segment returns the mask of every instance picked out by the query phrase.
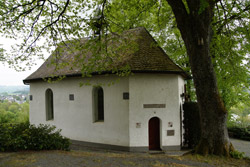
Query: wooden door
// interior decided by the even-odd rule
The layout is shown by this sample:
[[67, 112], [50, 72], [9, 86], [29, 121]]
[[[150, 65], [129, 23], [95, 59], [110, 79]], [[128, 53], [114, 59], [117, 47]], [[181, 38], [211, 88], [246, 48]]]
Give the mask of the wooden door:
[[149, 132], [149, 150], [160, 150], [160, 122], [159, 118], [155, 117], [154, 117], [149, 120], [148, 130]]

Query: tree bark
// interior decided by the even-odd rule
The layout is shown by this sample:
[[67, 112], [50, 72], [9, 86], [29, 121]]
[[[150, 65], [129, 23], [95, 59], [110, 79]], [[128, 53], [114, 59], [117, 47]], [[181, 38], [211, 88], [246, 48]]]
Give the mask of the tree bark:
[[210, 54], [210, 45], [213, 33], [211, 25], [214, 14], [214, 5], [215, 1], [211, 1], [208, 6], [200, 13], [201, 7], [200, 0], [187, 0], [189, 12], [187, 10], [182, 1], [183, 0], [167, 0], [172, 9], [176, 19], [177, 25], [180, 31], [186, 47], [192, 72], [200, 112], [201, 124], [201, 138], [195, 152], [204, 155], [211, 154], [228, 156], [233, 147], [229, 141], [226, 123], [227, 121], [227, 112], [219, 94], [216, 78]]

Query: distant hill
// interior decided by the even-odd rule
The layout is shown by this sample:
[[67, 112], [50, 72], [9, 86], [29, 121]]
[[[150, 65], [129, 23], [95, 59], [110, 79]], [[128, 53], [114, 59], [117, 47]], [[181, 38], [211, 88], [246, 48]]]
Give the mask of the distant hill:
[[0, 94], [5, 92], [9, 93], [20, 94], [28, 94], [29, 90], [29, 86], [28, 85], [18, 86], [1, 86], [0, 84]]

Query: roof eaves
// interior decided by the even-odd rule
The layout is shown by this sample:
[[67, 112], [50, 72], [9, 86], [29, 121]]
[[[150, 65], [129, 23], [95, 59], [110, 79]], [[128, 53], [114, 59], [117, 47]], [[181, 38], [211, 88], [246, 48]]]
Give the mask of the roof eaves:
[[[155, 73], [162, 74], [176, 74], [180, 75], [184, 77], [184, 79], [192, 79], [192, 77], [190, 75], [183, 71], [167, 71], [151, 70], [131, 70], [132, 73], [146, 73], [157, 74]], [[50, 78], [53, 78], [51, 77], [47, 77], [43, 78], [39, 78], [27, 79], [23, 80], [23, 82], [25, 85], [29, 85], [32, 82], [40, 81], [42, 80], [46, 80]], [[90, 74], [92, 75], [100, 75], [111, 74], [115, 74], [111, 71], [105, 71], [101, 72], [94, 72]], [[69, 78], [73, 77], [82, 77], [82, 74], [78, 73], [74, 73], [76, 74], [69, 74], [64, 76]], [[53, 77], [56, 79], [62, 76], [56, 76], [58, 77]]]

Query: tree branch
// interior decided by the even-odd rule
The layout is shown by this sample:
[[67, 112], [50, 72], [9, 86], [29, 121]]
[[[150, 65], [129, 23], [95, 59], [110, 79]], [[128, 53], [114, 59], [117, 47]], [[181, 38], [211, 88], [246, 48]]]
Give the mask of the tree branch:
[[213, 6], [214, 5], [218, 3], [218, 2], [222, 0], [208, 0], [208, 3]]
[[178, 27], [181, 32], [185, 31], [185, 27], [187, 24], [188, 13], [184, 4], [182, 1], [183, 0], [166, 0], [171, 7], [177, 21], [177, 23], [181, 23], [182, 24], [177, 24]]
[[245, 12], [249, 11], [250, 9], [250, 4], [246, 6], [240, 13], [236, 13], [232, 15], [229, 17], [225, 17], [225, 18], [224, 20], [220, 20], [214, 23], [213, 25], [215, 25], [215, 26], [219, 24], [221, 25], [217, 28], [217, 33], [221, 33], [222, 29], [223, 31], [224, 26], [225, 26], [232, 21], [236, 20], [240, 20], [242, 18], [241, 15], [242, 14]]
[[28, 51], [39, 38], [44, 32], [46, 30], [50, 27], [57, 23], [63, 15], [65, 12], [69, 4], [70, 0], [67, 0], [67, 1], [63, 9], [60, 13], [56, 20], [52, 21], [51, 19], [51, 23], [42, 28], [42, 29], [38, 34], [36, 38], [34, 40], [27, 48], [25, 51]]
[[185, 7], [184, 2], [183, 4], [182, 0], [166, 0], [171, 7], [176, 17], [177, 16], [178, 18], [183, 17], [189, 16], [188, 15], [188, 14]]
[[15, 11], [17, 9], [21, 7], [24, 7], [32, 4], [37, 0], [32, 0], [31, 2], [24, 4], [19, 4], [16, 6], [12, 8], [5, 13], [2, 14], [5, 15]]
[[30, 38], [32, 36], [34, 29], [35, 24], [37, 23], [43, 11], [44, 7], [45, 1], [44, 1], [40, 10], [38, 14], [36, 15], [35, 20], [34, 20], [32, 25], [30, 31], [28, 38]]
[[19, 20], [20, 17], [25, 16], [26, 16], [32, 12], [37, 6], [35, 6], [30, 9], [26, 11], [24, 11], [21, 13], [16, 17], [12, 20], [11, 20], [6, 23], [14, 23], [18, 20]]

